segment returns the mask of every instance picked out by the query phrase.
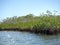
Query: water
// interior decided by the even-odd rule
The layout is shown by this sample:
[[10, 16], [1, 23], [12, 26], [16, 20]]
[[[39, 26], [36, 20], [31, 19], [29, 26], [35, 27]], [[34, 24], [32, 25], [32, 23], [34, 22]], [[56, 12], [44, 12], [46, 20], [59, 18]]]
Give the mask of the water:
[[36, 34], [25, 32], [19, 32], [7, 31], [9, 32], [5, 31], [0, 31], [0, 45], [60, 45], [60, 35], [44, 35]]

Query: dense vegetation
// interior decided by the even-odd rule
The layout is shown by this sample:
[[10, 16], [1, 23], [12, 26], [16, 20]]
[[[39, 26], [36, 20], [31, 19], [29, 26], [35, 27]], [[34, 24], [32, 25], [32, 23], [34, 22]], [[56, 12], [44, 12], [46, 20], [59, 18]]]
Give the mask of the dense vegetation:
[[25, 16], [18, 17], [16, 16], [9, 18], [9, 17], [3, 20], [0, 24], [0, 28], [24, 28], [22, 29], [27, 28], [34, 30], [40, 30], [38, 31], [43, 30], [48, 30], [46, 29], [51, 30], [56, 30], [60, 29], [60, 15], [57, 15], [56, 12], [53, 14], [51, 14], [53, 13], [47, 10], [45, 14], [43, 13], [39, 15], [41, 16], [34, 16], [33, 14], [29, 14]]

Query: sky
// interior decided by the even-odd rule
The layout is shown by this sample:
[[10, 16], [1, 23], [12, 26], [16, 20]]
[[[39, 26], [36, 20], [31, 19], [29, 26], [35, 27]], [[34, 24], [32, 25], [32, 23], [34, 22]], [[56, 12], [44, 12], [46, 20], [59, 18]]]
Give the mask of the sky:
[[1, 20], [7, 17], [19, 16], [23, 16], [31, 13], [31, 14], [38, 15], [36, 16], [40, 15], [41, 12], [46, 12], [46, 10], [52, 11], [57, 10], [59, 13], [60, 11], [60, 0], [0, 0], [0, 20]]

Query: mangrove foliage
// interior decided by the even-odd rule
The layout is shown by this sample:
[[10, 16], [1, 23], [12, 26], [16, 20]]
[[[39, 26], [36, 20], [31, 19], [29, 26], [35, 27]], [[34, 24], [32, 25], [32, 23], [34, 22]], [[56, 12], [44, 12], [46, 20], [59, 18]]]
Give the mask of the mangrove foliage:
[[[9, 17], [5, 19], [0, 23], [0, 27], [1, 29], [10, 28], [16, 28], [21, 29], [19, 28], [24, 29], [28, 29], [32, 30], [36, 32], [41, 32], [41, 30], [50, 30], [47, 32], [51, 31], [55, 31], [55, 32], [60, 30], [60, 15], [55, 13], [53, 13], [47, 10], [45, 14], [43, 13], [38, 16], [34, 16], [33, 14], [29, 14], [25, 16], [21, 16], [19, 17], [15, 16], [13, 17]], [[45, 33], [46, 33], [46, 32], [45, 31]]]

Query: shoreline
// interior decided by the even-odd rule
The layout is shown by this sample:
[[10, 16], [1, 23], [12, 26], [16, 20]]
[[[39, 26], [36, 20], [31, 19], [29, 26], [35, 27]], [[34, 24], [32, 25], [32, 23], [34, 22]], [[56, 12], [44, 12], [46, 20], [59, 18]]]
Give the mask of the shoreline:
[[3, 28], [5, 29], [0, 28], [0, 31], [16, 31], [21, 32], [19, 31], [24, 32], [29, 32], [38, 34], [41, 33], [39, 34], [50, 35], [55, 35], [60, 33], [60, 29], [58, 30], [35, 30], [27, 28], [23, 29], [19, 28]]

